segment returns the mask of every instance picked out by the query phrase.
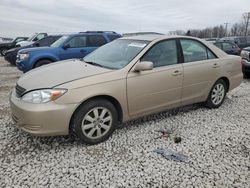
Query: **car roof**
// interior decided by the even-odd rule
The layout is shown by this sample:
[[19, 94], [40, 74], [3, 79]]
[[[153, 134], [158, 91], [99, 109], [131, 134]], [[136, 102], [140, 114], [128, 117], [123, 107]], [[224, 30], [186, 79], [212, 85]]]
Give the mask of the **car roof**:
[[151, 41], [158, 40], [169, 39], [173, 38], [171, 39], [178, 38], [188, 38], [198, 40], [202, 40], [204, 39], [200, 39], [193, 37], [188, 36], [174, 35], [164, 35], [155, 34], [151, 35], [142, 35], [134, 36], [124, 37], [120, 38], [120, 40], [124, 39], [133, 40], [138, 40]]

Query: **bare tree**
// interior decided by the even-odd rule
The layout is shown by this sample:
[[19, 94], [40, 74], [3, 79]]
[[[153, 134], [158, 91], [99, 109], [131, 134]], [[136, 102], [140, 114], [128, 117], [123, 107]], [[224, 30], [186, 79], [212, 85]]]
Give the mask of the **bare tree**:
[[245, 26], [245, 30], [244, 35], [245, 37], [248, 33], [248, 29], [250, 18], [250, 12], [246, 13], [244, 13], [243, 16], [243, 21]]

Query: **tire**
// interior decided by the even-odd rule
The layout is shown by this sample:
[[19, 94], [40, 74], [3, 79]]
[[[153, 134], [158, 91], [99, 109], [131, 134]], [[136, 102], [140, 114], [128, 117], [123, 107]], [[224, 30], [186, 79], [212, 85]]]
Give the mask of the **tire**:
[[1, 48], [0, 51], [1, 55], [4, 56], [5, 56], [7, 51], [8, 51], [8, 48]]
[[43, 59], [45, 60], [40, 60], [35, 64], [34, 68], [35, 68], [45, 65], [52, 63], [52, 61], [51, 60]]
[[213, 86], [205, 103], [205, 105], [209, 108], [217, 108], [221, 106], [224, 101], [227, 91], [227, 85], [225, 81], [221, 79], [218, 79]]
[[110, 137], [118, 124], [118, 114], [116, 109], [112, 103], [106, 100], [100, 99], [96, 99], [83, 104], [75, 113], [73, 116], [70, 127], [72, 132], [82, 141], [87, 144], [97, 144], [106, 140]]

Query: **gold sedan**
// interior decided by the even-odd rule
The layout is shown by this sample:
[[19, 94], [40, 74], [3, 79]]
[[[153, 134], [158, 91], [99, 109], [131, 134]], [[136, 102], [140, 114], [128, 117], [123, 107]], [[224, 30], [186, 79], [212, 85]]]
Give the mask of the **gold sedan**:
[[108, 139], [118, 125], [126, 121], [168, 109], [194, 103], [203, 102], [208, 108], [217, 108], [223, 103], [226, 93], [240, 85], [243, 76], [241, 70], [240, 57], [228, 55], [213, 45], [197, 38], [176, 36], [145, 35], [118, 39], [98, 49], [83, 59], [68, 60], [55, 63], [35, 69], [23, 75], [17, 82], [16, 88], [11, 92], [10, 101], [13, 119], [21, 129], [32, 134], [41, 136], [56, 135], [67, 135], [71, 130], [83, 141], [89, 144], [95, 144]]

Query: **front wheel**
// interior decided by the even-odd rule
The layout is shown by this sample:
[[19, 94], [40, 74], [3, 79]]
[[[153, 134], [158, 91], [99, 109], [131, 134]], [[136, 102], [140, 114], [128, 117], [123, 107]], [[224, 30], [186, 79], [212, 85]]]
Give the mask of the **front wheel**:
[[7, 51], [9, 50], [6, 48], [2, 48], [1, 50], [0, 48], [0, 52], [2, 56], [5, 56]]
[[226, 95], [227, 88], [226, 84], [224, 80], [221, 79], [217, 81], [216, 82], [213, 86], [210, 92], [206, 102], [206, 106], [210, 108], [217, 108], [221, 106], [223, 102]]
[[117, 112], [113, 104], [110, 102], [106, 100], [101, 99], [97, 99], [88, 102], [84, 104], [78, 109], [74, 115], [70, 126], [72, 130], [84, 143], [91, 144], [96, 144], [104, 141], [108, 139], [114, 131], [118, 121], [118, 117]]
[[51, 60], [43, 59], [45, 60], [40, 60], [35, 64], [34, 68], [40, 67], [41, 66], [46, 65], [50, 63], [52, 63], [52, 61]]

